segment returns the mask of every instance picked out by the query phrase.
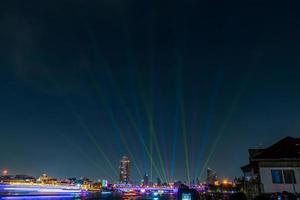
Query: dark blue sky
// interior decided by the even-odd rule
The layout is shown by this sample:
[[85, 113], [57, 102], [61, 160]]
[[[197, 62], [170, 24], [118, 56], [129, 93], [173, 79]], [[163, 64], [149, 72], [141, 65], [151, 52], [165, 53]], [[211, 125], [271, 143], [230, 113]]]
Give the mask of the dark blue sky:
[[300, 27], [299, 5], [288, 5], [283, 2], [270, 1], [198, 1], [194, 0], [176, 1], [143, 1], [139, 0], [59, 1], [10, 1], [0, 2], [0, 93], [0, 169], [8, 168], [11, 172], [38, 175], [44, 172], [57, 177], [84, 176], [117, 180], [118, 162], [122, 155], [128, 155], [132, 164], [132, 180], [139, 180], [139, 175], [152, 172], [153, 178], [191, 180], [198, 176], [204, 177], [207, 166], [217, 170], [219, 176], [232, 178], [241, 174], [239, 167], [247, 162], [247, 149], [267, 146], [287, 135], [299, 138], [300, 100]]

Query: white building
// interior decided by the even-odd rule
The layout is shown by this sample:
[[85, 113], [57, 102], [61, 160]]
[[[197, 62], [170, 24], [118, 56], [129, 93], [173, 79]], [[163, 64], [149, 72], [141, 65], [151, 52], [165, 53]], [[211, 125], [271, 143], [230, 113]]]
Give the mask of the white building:
[[268, 193], [280, 192], [285, 191], [293, 193], [297, 192], [298, 194], [300, 191], [300, 183], [299, 185], [300, 177], [300, 167], [287, 167], [283, 166], [281, 167], [261, 167], [260, 170], [260, 174], [263, 192]]
[[286, 137], [273, 145], [267, 148], [263, 149], [249, 149], [249, 164], [242, 167], [241, 168], [244, 173], [244, 180], [245, 178], [244, 188], [247, 193], [252, 196], [263, 193], [270, 193], [281, 192], [285, 191], [293, 193], [300, 193], [300, 138]]

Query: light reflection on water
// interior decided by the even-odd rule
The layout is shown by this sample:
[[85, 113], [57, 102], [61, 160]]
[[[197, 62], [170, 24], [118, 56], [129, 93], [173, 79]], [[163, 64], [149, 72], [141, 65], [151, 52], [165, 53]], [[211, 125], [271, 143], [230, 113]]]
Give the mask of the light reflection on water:
[[156, 197], [146, 196], [126, 197], [127, 198], [124, 197], [112, 195], [105, 195], [105, 196], [98, 194], [92, 194], [94, 195], [82, 196], [76, 196], [72, 195], [68, 196], [55, 195], [47, 196], [12, 196], [0, 197], [1, 200], [47, 200], [53, 200], [51, 199], [60, 200], [103, 200], [101, 199], [106, 200], [174, 200], [176, 199], [172, 196], [166, 196]]
[[35, 200], [39, 200], [41, 199], [46, 200], [51, 199], [64, 200], [77, 199], [79, 200], [80, 198], [72, 196], [62, 196], [64, 197], [60, 196], [11, 196], [9, 197], [0, 197], [0, 199], [7, 200], [29, 200], [27, 199]]

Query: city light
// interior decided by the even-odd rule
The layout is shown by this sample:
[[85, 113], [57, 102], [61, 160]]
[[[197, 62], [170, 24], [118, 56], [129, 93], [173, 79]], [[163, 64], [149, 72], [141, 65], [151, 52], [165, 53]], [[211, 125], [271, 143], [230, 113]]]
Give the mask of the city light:
[[141, 193], [145, 193], [146, 191], [143, 187], [140, 191]]
[[1, 117], [0, 136], [0, 199], [50, 199], [55, 198], [79, 200], [99, 199], [108, 200], [237, 200], [276, 199], [300, 199], [300, 96], [300, 20], [299, 1], [293, 5], [284, 1], [278, 3], [259, 1], [227, 1], [223, 2], [194, 0], [180, 1], [101, 0], [41, 1], [0, 1], [0, 50], [0, 78], [1, 86], [0, 113]]
[[227, 179], [224, 179], [222, 183], [225, 185], [227, 185], [229, 183]]
[[5, 176], [9, 175], [8, 174], [8, 169], [7, 171], [6, 169], [2, 171], [2, 175]]

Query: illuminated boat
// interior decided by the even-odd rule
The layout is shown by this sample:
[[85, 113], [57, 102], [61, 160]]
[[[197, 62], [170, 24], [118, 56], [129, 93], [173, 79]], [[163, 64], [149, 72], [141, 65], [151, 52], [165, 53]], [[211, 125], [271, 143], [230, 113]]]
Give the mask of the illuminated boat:
[[78, 194], [86, 192], [84, 191], [79, 187], [81, 186], [69, 185], [54, 185], [38, 184], [30, 183], [32, 184], [21, 183], [19, 184], [0, 184], [0, 195], [48, 195], [57, 194], [61, 195], [74, 194]]

